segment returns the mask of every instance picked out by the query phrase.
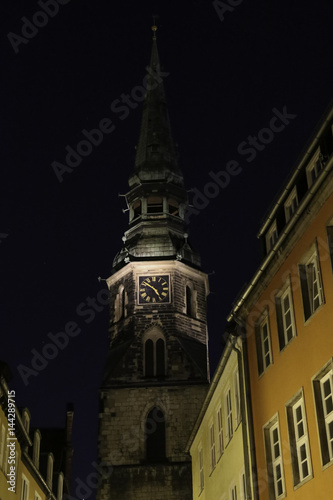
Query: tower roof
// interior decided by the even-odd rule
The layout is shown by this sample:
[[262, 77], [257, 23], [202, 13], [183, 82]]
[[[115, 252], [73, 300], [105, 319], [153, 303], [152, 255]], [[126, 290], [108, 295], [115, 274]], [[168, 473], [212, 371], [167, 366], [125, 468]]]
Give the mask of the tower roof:
[[157, 27], [153, 25], [152, 29], [154, 33], [151, 54], [150, 63], [147, 67], [147, 73], [144, 79], [144, 86], [146, 90], [146, 94], [144, 102], [141, 126], [139, 140], [137, 145], [134, 172], [130, 178], [129, 183], [131, 187], [136, 184], [143, 181], [160, 180], [171, 180], [177, 184], [183, 184], [182, 174], [178, 166], [177, 155], [176, 148], [172, 136], [169, 116], [167, 108], [164, 85], [164, 78], [170, 74], [161, 70], [157, 46], [156, 33]]

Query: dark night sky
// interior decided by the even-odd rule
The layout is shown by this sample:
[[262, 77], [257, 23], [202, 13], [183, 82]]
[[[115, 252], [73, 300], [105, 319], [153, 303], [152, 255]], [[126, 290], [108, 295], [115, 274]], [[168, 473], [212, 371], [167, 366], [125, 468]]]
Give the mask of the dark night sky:
[[[159, 14], [158, 46], [161, 62], [168, 74], [165, 84], [173, 135], [179, 146], [180, 162], [187, 188], [195, 188], [202, 193], [211, 179], [208, 173], [224, 171], [228, 161], [237, 160], [242, 171], [197, 214], [191, 217], [190, 241], [201, 252], [203, 268], [210, 276], [211, 294], [208, 300], [212, 370], [216, 365], [222, 349], [221, 340], [225, 319], [238, 292], [254, 273], [260, 261], [261, 251], [256, 235], [261, 221], [332, 97], [332, 2], [243, 0], [221, 21], [211, 1], [120, 2], [73, 0], [59, 7], [59, 12], [26, 43], [19, 43], [16, 54], [7, 36], [10, 31], [21, 36], [24, 15], [29, 21], [40, 8], [37, 1], [9, 0], [1, 2], [1, 118], [0, 122], [1, 200], [0, 241], [1, 267], [1, 358], [10, 364], [13, 375], [11, 386], [17, 391], [17, 404], [31, 408], [33, 425], [63, 426], [66, 402], [73, 401], [75, 413], [75, 452], [74, 477], [85, 479], [95, 458], [97, 421], [97, 394], [107, 350], [107, 306], [90, 322], [76, 311], [89, 297], [94, 298], [105, 285], [96, 278], [110, 276], [113, 257], [121, 246], [128, 219], [124, 199], [117, 196], [128, 191], [127, 180], [133, 166], [141, 116], [141, 105], [130, 110], [125, 120], [110, 109], [111, 103], [142, 83], [150, 55], [152, 14]], [[81, 130], [95, 128], [103, 118], [110, 118], [116, 128], [70, 173], [65, 173], [60, 184], [51, 166], [54, 161], [64, 163], [67, 146], [75, 147], [84, 137]], [[17, 368], [20, 364], [31, 367], [32, 348], [40, 352], [49, 341], [48, 334], [62, 331], [69, 321], [76, 321], [82, 331], [25, 386]], [[239, 145], [269, 125], [275, 109], [282, 112], [284, 106], [295, 118], [249, 161], [249, 155], [238, 151]]]

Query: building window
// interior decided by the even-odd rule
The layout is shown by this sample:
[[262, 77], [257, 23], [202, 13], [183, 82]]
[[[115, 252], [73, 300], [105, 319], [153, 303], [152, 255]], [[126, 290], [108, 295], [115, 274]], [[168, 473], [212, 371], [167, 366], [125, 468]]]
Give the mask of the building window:
[[237, 489], [236, 484], [233, 484], [230, 488], [230, 500], [237, 500]]
[[198, 453], [199, 471], [199, 491], [200, 493], [203, 491], [204, 487], [204, 471], [203, 456], [203, 452], [202, 448], [200, 448]]
[[20, 500], [28, 500], [29, 496], [29, 482], [27, 478], [22, 474], [21, 489], [21, 493]]
[[134, 220], [136, 219], [141, 215], [142, 211], [142, 207], [141, 200], [136, 200], [133, 204], [132, 208], [133, 212], [133, 215], [132, 220]]
[[330, 361], [313, 380], [313, 384], [316, 412], [318, 429], [320, 442], [322, 461], [323, 466], [329, 464], [333, 464], [333, 362], [331, 359]]
[[276, 415], [269, 423], [264, 426], [265, 449], [266, 453], [267, 467], [268, 482], [269, 496], [270, 500], [277, 500], [285, 496], [285, 486], [282, 455], [280, 435], [278, 418]]
[[41, 435], [39, 430], [36, 430], [34, 434], [33, 451], [33, 462], [36, 468], [38, 469], [39, 467], [40, 447], [40, 443]]
[[149, 196], [147, 200], [147, 214], [162, 214], [163, 212], [163, 197], [159, 196]]
[[332, 269], [333, 271], [333, 219], [327, 227], [327, 229], [328, 246], [331, 263]]
[[179, 204], [176, 200], [172, 199], [169, 199], [168, 201], [169, 213], [174, 216], [179, 216]]
[[288, 222], [296, 211], [298, 204], [296, 185], [291, 192], [284, 205], [285, 214], [286, 222]]
[[193, 318], [196, 318], [196, 292], [193, 287], [192, 283], [188, 283], [186, 286], [185, 290], [185, 294], [186, 306], [185, 313], [189, 316]]
[[299, 266], [303, 305], [305, 320], [309, 319], [314, 312], [324, 303], [324, 299], [321, 276], [320, 268], [317, 250], [314, 248], [310, 254]]
[[247, 497], [246, 478], [244, 469], [243, 469], [240, 475], [240, 484], [241, 500], [246, 500], [247, 498]]
[[115, 322], [119, 321], [127, 316], [127, 294], [125, 288], [123, 284], [121, 284], [118, 289], [118, 292], [115, 299]]
[[[41, 496], [36, 492], [35, 493], [34, 500], [42, 500]], [[62, 500], [62, 498], [60, 499]]]
[[289, 437], [291, 452], [293, 478], [294, 486], [298, 485], [311, 476], [312, 472], [307, 426], [304, 402], [303, 394], [301, 390], [286, 406]]
[[148, 414], [146, 419], [145, 426], [146, 454], [146, 460], [153, 462], [159, 462], [165, 460], [166, 453], [165, 442], [165, 418], [164, 414], [160, 408], [154, 407]]
[[285, 288], [276, 295], [275, 299], [276, 309], [277, 322], [279, 341], [279, 346], [281, 351], [296, 335], [296, 331], [292, 295], [291, 288], [289, 284]]
[[322, 165], [322, 160], [320, 152], [320, 148], [318, 148], [310, 162], [306, 168], [306, 172], [308, 187], [309, 188], [312, 186], [318, 177], [321, 171], [323, 164]]
[[278, 238], [278, 235], [276, 221], [274, 221], [274, 222], [271, 226], [266, 235], [266, 245], [267, 253], [270, 251], [276, 242]]
[[165, 376], [166, 367], [165, 366], [165, 342], [163, 334], [157, 329], [154, 329], [147, 332], [143, 339], [144, 347], [144, 373], [145, 377], [161, 377]]
[[233, 430], [232, 411], [231, 392], [229, 388], [225, 396], [225, 404], [226, 424], [226, 432], [227, 442], [229, 442], [233, 435]]
[[218, 451], [219, 453], [219, 457], [221, 457], [224, 451], [223, 429], [222, 412], [221, 406], [218, 410], [217, 414], [218, 432], [218, 441], [219, 447]]
[[46, 482], [49, 488], [52, 490], [53, 476], [53, 468], [54, 458], [52, 453], [51, 452], [48, 456], [47, 463], [47, 467]]
[[257, 358], [258, 372], [260, 376], [271, 364], [272, 362], [272, 353], [270, 333], [268, 311], [266, 310], [261, 316], [257, 322], [255, 326], [255, 333], [257, 352]]
[[237, 427], [241, 420], [241, 409], [240, 392], [239, 377], [239, 373], [238, 366], [237, 368], [234, 372], [233, 378], [234, 384], [234, 390], [235, 410], [235, 415], [236, 425]]
[[211, 470], [215, 469], [216, 463], [215, 442], [215, 437], [214, 426], [214, 422], [210, 427], [210, 441], [211, 459]]

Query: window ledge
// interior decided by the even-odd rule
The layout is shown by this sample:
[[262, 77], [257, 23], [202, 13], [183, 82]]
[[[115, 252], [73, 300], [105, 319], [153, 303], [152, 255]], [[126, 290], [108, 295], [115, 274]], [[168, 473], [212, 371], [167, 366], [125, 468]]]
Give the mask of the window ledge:
[[294, 485], [294, 490], [297, 490], [298, 489], [308, 482], [312, 479], [313, 479], [313, 473], [311, 473], [308, 477], [303, 480], [296, 485]]
[[313, 319], [313, 317], [317, 315], [318, 312], [322, 309], [325, 304], [325, 301], [323, 301], [318, 307], [304, 322], [304, 326], [308, 326], [309, 322]]

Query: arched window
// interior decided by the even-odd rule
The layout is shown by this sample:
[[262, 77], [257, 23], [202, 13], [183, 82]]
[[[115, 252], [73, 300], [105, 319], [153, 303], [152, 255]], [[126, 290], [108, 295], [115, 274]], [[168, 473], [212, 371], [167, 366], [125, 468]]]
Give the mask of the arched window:
[[187, 284], [186, 289], [186, 314], [190, 316], [192, 316], [192, 291], [191, 289]]
[[122, 284], [118, 287], [118, 292], [115, 299], [115, 320], [116, 322], [126, 317], [126, 308], [127, 296], [124, 285]]
[[157, 462], [165, 460], [166, 453], [165, 442], [165, 418], [164, 414], [160, 408], [155, 407], [148, 413], [145, 425], [146, 453], [146, 460], [153, 462]]
[[196, 297], [197, 293], [194, 289], [192, 284], [188, 283], [186, 286], [185, 291], [185, 313], [189, 316], [193, 318], [196, 318], [196, 312], [197, 314], [196, 305]]
[[144, 373], [145, 377], [161, 377], [165, 376], [165, 340], [163, 335], [161, 331], [154, 328], [146, 333], [143, 339], [144, 351]]

